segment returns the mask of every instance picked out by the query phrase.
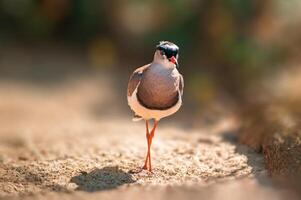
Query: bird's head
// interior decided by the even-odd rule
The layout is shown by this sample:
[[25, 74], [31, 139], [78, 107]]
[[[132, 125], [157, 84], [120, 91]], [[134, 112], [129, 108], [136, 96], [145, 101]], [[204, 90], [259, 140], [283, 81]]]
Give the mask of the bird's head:
[[178, 67], [178, 57], [179, 47], [173, 43], [168, 41], [160, 41], [158, 45], [156, 46], [156, 50], [154, 59], [155, 61], [159, 61], [171, 64], [174, 66]]

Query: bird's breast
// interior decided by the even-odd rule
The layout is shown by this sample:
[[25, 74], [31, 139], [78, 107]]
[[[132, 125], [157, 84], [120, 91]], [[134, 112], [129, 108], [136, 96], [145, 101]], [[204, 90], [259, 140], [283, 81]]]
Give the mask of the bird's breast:
[[178, 78], [173, 70], [157, 69], [149, 69], [141, 81], [138, 88], [137, 97], [141, 104], [148, 108], [153, 109], [157, 109], [162, 110], [167, 109], [171, 107], [177, 103], [179, 96], [177, 86]]

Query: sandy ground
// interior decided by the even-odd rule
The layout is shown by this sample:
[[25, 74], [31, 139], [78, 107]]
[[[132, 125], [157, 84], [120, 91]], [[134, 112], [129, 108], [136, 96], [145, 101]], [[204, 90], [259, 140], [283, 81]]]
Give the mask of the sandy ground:
[[71, 80], [48, 86], [41, 86], [37, 84], [11, 81], [1, 81], [0, 90], [0, 197], [10, 199], [120, 199], [121, 194], [124, 199], [198, 199], [202, 198], [219, 199], [282, 199], [286, 196], [291, 194], [284, 190], [277, 189], [272, 185], [265, 169], [262, 156], [244, 146], [237, 144], [232, 132], [235, 127], [231, 120], [225, 119], [210, 128], [200, 129], [182, 126], [176, 115], [165, 120], [170, 122], [160, 124], [152, 146], [153, 166], [153, 174], [145, 171], [135, 174], [130, 171], [142, 166], [146, 150], [145, 128], [143, 122], [135, 123], [131, 121], [130, 114], [121, 114], [127, 109], [125, 103], [121, 104], [126, 98], [120, 100], [114, 89], [113, 85], [106, 77], [95, 79], [85, 79], [78, 81]]

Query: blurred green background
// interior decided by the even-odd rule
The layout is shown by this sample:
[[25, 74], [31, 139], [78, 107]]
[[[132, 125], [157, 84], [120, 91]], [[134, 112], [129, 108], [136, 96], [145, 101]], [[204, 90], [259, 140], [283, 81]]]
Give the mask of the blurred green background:
[[224, 101], [239, 101], [244, 98], [246, 89], [252, 86], [263, 78], [271, 76], [280, 69], [283, 63], [298, 59], [301, 43], [301, 2], [297, 0], [282, 1], [278, 0], [164, 0], [141, 1], [135, 0], [123, 1], [113, 0], [109, 1], [93, 0], [0, 0], [0, 70], [1, 78], [11, 78], [20, 79], [27, 78], [42, 81], [50, 79], [63, 79], [67, 76], [87, 72], [95, 72], [100, 73], [107, 70], [117, 74], [113, 77], [117, 82], [120, 76], [124, 86], [130, 74], [135, 68], [151, 61], [155, 45], [161, 40], [171, 40], [180, 47], [180, 70], [185, 76], [185, 96], [190, 106], [205, 105], [218, 99]]

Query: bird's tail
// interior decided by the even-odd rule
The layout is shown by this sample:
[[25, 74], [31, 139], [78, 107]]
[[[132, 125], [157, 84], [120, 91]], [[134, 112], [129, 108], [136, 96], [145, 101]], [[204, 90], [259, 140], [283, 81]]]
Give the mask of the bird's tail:
[[143, 119], [142, 118], [142, 117], [137, 115], [134, 115], [133, 119], [132, 117], [132, 121], [137, 122]]

